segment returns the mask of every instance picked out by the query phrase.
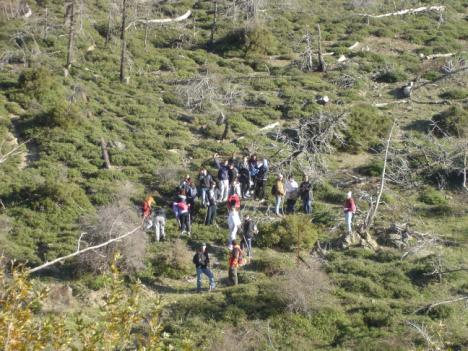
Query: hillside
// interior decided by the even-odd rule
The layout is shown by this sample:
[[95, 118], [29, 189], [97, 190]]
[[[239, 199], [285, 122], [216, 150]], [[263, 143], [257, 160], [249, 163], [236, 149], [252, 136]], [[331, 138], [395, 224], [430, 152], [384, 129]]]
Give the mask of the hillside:
[[[462, 350], [468, 347], [468, 259], [465, 253], [468, 243], [468, 190], [466, 182], [468, 139], [468, 6], [464, 1], [248, 0], [191, 1], [97, 0], [89, 1], [0, 1], [0, 247], [3, 257], [0, 327], [17, 332], [0, 336], [4, 349], [87, 349], [322, 350]], [[227, 285], [227, 206], [220, 204], [215, 226], [204, 226], [205, 210], [197, 199], [192, 237], [180, 236], [174, 215], [168, 214], [166, 242], [155, 242], [153, 231], [142, 231], [138, 208], [149, 193], [169, 214], [176, 188], [187, 173], [196, 179], [202, 166], [215, 176], [214, 154], [239, 160], [254, 153], [270, 162], [265, 201], [242, 200], [241, 216], [252, 215], [259, 228], [252, 262], [239, 270], [239, 286]], [[311, 177], [314, 197], [312, 215], [276, 216], [271, 188], [277, 174]], [[196, 294], [192, 255], [201, 242], [208, 243], [218, 287], [213, 292]], [[134, 230], [127, 238], [97, 251], [91, 251], [29, 275], [16, 272], [11, 280], [11, 259], [26, 270]], [[359, 209], [354, 219], [355, 236], [346, 237], [342, 207], [348, 191], [352, 191]]]

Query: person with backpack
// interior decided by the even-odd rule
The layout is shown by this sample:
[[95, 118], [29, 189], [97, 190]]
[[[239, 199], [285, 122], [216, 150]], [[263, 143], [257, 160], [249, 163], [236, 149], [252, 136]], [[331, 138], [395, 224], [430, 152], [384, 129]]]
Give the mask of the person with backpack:
[[220, 195], [220, 201], [226, 202], [228, 197], [229, 187], [229, 168], [228, 161], [226, 160], [221, 164], [218, 158], [218, 154], [215, 154], [213, 158], [218, 169], [218, 176]]
[[190, 220], [193, 221], [195, 213], [195, 202], [197, 194], [197, 189], [191, 178], [189, 177], [186, 182], [185, 189], [186, 187], [186, 201], [189, 207], [190, 216]]
[[275, 213], [277, 216], [281, 216], [280, 210], [281, 206], [282, 200], [285, 194], [283, 179], [283, 175], [279, 174], [273, 186], [272, 185], [272, 190], [271, 192], [274, 197], [275, 195]]
[[230, 250], [232, 247], [232, 243], [236, 238], [237, 232], [241, 225], [241, 222], [238, 210], [235, 207], [235, 203], [233, 200], [230, 205], [231, 205], [228, 216], [228, 227], [229, 229], [228, 246]]
[[190, 214], [189, 210], [190, 208], [188, 204], [186, 202], [186, 198], [183, 194], [179, 196], [180, 199], [178, 203], [177, 201], [177, 208], [178, 218], [180, 222], [181, 235], [188, 234], [189, 238], [191, 235]]
[[357, 209], [353, 198], [352, 197], [352, 193], [350, 190], [347, 194], [347, 197], [344, 206], [344, 211], [345, 221], [348, 233], [352, 233], [352, 220], [353, 216], [356, 212]]
[[216, 217], [217, 209], [217, 205], [219, 197], [219, 192], [216, 186], [216, 182], [213, 181], [210, 186], [210, 190], [209, 190], [207, 195], [208, 199], [208, 206], [204, 224], [207, 225], [212, 225], [214, 222]]
[[244, 157], [244, 163], [240, 165], [239, 176], [239, 181], [241, 189], [241, 195], [242, 199], [246, 199], [249, 195], [250, 181], [250, 175], [247, 157]]
[[254, 235], [258, 233], [258, 230], [256, 225], [252, 218], [248, 215], [246, 215], [244, 219], [244, 221], [242, 225], [242, 231], [243, 237], [241, 241], [241, 248], [244, 252], [245, 247], [247, 250], [247, 255], [249, 259], [249, 262], [253, 255], [252, 246], [252, 242]]
[[206, 168], [202, 168], [200, 172], [198, 178], [200, 191], [200, 195], [202, 202], [202, 206], [206, 208], [209, 204], [208, 197], [208, 191], [209, 191], [211, 187], [211, 183], [213, 182], [213, 177], [207, 172]]
[[229, 267], [229, 272], [228, 274], [231, 285], [238, 285], [238, 281], [237, 270], [240, 265], [242, 265], [243, 261], [243, 257], [242, 251], [236, 240], [233, 240], [232, 243], [233, 246], [231, 251], [229, 255], [229, 259], [228, 263]]
[[227, 205], [228, 210], [230, 210], [233, 203], [236, 210], [240, 210], [241, 205], [240, 200], [240, 198], [237, 192], [236, 191], [236, 187], [234, 186], [233, 185], [230, 189], [230, 194], [228, 198]]
[[256, 178], [254, 195], [255, 199], [263, 201], [265, 196], [265, 192], [264, 188], [268, 178], [268, 162], [266, 159], [262, 159], [264, 160], [258, 164], [258, 172]]
[[143, 223], [143, 225], [146, 231], [147, 230], [149, 229], [153, 226], [153, 222], [151, 217], [152, 211], [152, 206], [155, 202], [154, 198], [152, 196], [148, 195], [145, 199], [142, 205]]
[[209, 291], [215, 290], [215, 284], [214, 275], [210, 268], [210, 260], [208, 250], [204, 242], [198, 249], [193, 258], [193, 263], [195, 264], [197, 277], [197, 292], [201, 292], [202, 286], [202, 274], [204, 274], [208, 277], [209, 281]]
[[286, 212], [287, 214], [291, 214], [295, 212], [295, 207], [298, 195], [298, 191], [299, 187], [298, 183], [295, 181], [293, 175], [290, 175], [285, 185], [286, 194], [285, 199], [286, 197], [286, 205], [287, 203]]
[[249, 159], [248, 162], [249, 170], [252, 183], [254, 185], [256, 181], [256, 179], [258, 172], [258, 165], [257, 156], [256, 154], [252, 154]]
[[153, 218], [155, 234], [155, 238], [157, 242], [158, 242], [165, 239], [165, 234], [166, 214], [166, 210], [162, 207], [157, 207], [153, 212]]
[[303, 180], [300, 185], [299, 188], [299, 194], [301, 198], [303, 206], [303, 210], [305, 214], [311, 214], [312, 212], [312, 184], [311, 184], [307, 175], [304, 175]]

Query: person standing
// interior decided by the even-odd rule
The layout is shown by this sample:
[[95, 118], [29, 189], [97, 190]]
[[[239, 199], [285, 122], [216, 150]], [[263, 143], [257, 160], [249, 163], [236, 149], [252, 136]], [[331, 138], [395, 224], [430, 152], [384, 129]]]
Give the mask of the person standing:
[[229, 279], [231, 283], [231, 285], [238, 285], [238, 281], [237, 270], [242, 261], [242, 251], [236, 240], [235, 241], [234, 239], [232, 243], [233, 247], [230, 253], [229, 260]]
[[216, 183], [213, 181], [210, 186], [210, 190], [209, 190], [207, 195], [208, 199], [208, 204], [207, 213], [205, 219], [205, 225], [212, 225], [214, 222], [216, 217], [217, 209], [217, 204], [219, 196], [219, 193], [217, 188], [216, 187]]
[[259, 163], [257, 177], [256, 175], [255, 190], [255, 199], [262, 200], [264, 200], [265, 194], [264, 188], [268, 178], [268, 161], [264, 158], [263, 161]]
[[252, 241], [253, 237], [258, 231], [255, 223], [252, 218], [248, 215], [246, 215], [244, 221], [242, 225], [242, 231], [243, 237], [241, 241], [241, 249], [244, 250], [244, 246], [247, 250], [247, 255], [249, 259], [250, 260], [253, 256], [252, 245]]
[[181, 235], [186, 234], [188, 234], [188, 236], [191, 236], [191, 230], [190, 219], [189, 206], [186, 202], [186, 198], [183, 194], [179, 196], [180, 200], [177, 204], [178, 213], [178, 217], [180, 222]]
[[294, 179], [293, 175], [290, 175], [285, 185], [287, 206], [286, 209], [286, 214], [290, 214], [294, 213], [295, 209], [295, 205], [297, 200], [298, 194], [299, 185], [298, 184]]
[[152, 196], [148, 195], [145, 199], [142, 206], [143, 218], [144, 226], [145, 230], [146, 230], [150, 229], [153, 225], [152, 219], [151, 218], [152, 210], [152, 206], [155, 202], [154, 198]]
[[303, 180], [299, 187], [299, 194], [301, 198], [303, 206], [303, 210], [305, 214], [311, 214], [312, 212], [312, 184], [311, 184], [307, 175], [304, 175]]
[[228, 224], [229, 232], [228, 245], [229, 249], [232, 249], [233, 244], [232, 243], [236, 238], [237, 232], [241, 225], [241, 221], [240, 218], [239, 213], [235, 207], [235, 203], [233, 200], [230, 205], [231, 205], [228, 216]]
[[218, 177], [220, 193], [220, 201], [226, 202], [228, 198], [229, 186], [229, 170], [228, 161], [226, 160], [221, 164], [218, 158], [218, 154], [215, 154], [213, 158], [218, 169]]
[[239, 211], [241, 206], [240, 199], [238, 194], [236, 191], [236, 187], [234, 186], [232, 186], [230, 190], [230, 194], [228, 198], [227, 205], [228, 210], [230, 210], [232, 206], [233, 202], [234, 203], [234, 207]]
[[197, 189], [191, 178], [189, 177], [186, 182], [186, 201], [189, 207], [190, 219], [191, 223], [193, 221], [195, 213], [195, 202], [197, 194]]
[[256, 154], [252, 154], [250, 157], [249, 161], [248, 159], [248, 164], [251, 180], [252, 184], [254, 185], [256, 181], [256, 177], [258, 173], [258, 165], [257, 156]]
[[208, 191], [210, 190], [213, 179], [211, 175], [207, 172], [206, 168], [202, 168], [200, 172], [198, 177], [200, 192], [200, 196], [202, 200], [202, 205], [203, 207], [207, 207], [209, 203], [208, 198]]
[[157, 207], [154, 211], [154, 220], [155, 238], [157, 242], [158, 242], [165, 239], [165, 232], [166, 214], [166, 210], [162, 207]]
[[231, 186], [233, 185], [235, 180], [237, 180], [239, 173], [237, 168], [235, 167], [234, 160], [230, 160], [232, 161], [228, 164], [228, 173], [229, 185]]
[[244, 157], [244, 161], [242, 165], [240, 166], [239, 175], [239, 180], [241, 188], [241, 196], [244, 200], [245, 199], [249, 196], [250, 180], [250, 175], [247, 157]]
[[353, 216], [356, 212], [356, 206], [353, 198], [352, 197], [352, 193], [351, 191], [347, 193], [347, 197], [344, 206], [344, 211], [345, 221], [348, 233], [352, 233], [352, 220]]
[[285, 194], [283, 179], [283, 175], [279, 174], [277, 177], [276, 181], [272, 188], [272, 193], [275, 197], [275, 213], [277, 216], [281, 216], [280, 210], [281, 206], [282, 200]]
[[193, 258], [193, 263], [195, 264], [197, 277], [197, 292], [201, 292], [202, 286], [202, 274], [204, 274], [208, 277], [209, 281], [209, 291], [215, 289], [214, 275], [210, 268], [210, 262], [208, 250], [204, 242], [199, 248], [195, 254]]

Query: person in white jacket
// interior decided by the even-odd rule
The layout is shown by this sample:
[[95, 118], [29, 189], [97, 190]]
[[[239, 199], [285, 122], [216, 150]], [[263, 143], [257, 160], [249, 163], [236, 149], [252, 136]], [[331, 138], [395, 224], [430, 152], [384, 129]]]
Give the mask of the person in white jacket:
[[231, 251], [232, 248], [232, 241], [237, 239], [236, 238], [237, 232], [240, 227], [242, 223], [240, 219], [239, 212], [238, 212], [233, 203], [230, 210], [229, 209], [228, 220], [229, 235], [228, 240], [228, 246]]
[[289, 214], [294, 213], [295, 206], [298, 196], [299, 185], [298, 184], [294, 179], [292, 175], [291, 174], [285, 184], [286, 200], [286, 213]]

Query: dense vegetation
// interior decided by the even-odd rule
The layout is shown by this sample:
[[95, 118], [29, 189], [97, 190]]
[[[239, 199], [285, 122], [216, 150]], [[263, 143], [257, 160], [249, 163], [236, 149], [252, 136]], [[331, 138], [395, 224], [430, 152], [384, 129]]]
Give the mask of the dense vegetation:
[[[128, 1], [126, 81], [119, 81], [121, 2], [102, 0], [76, 2], [73, 64], [66, 68], [69, 22], [64, 20], [63, 2], [55, 0], [28, 1], [33, 16], [24, 17], [23, 1], [0, 5], [0, 249], [5, 258], [33, 267], [76, 250], [77, 242], [87, 246], [138, 226], [137, 208], [147, 192], [154, 194], [157, 204], [168, 205], [179, 180], [187, 173], [195, 176], [202, 165], [214, 172], [212, 154], [243, 156], [255, 152], [269, 159], [272, 169], [268, 190], [275, 172], [293, 173], [298, 177], [310, 171], [314, 181], [313, 223], [301, 214], [278, 220], [270, 216], [271, 194], [266, 204], [250, 201], [243, 210], [261, 221], [254, 260], [241, 271], [239, 287], [225, 287], [227, 252], [223, 246], [227, 233], [224, 207], [219, 211], [218, 226], [202, 226], [203, 208], [195, 220], [192, 238], [179, 239], [174, 218], [168, 224], [169, 242], [155, 243], [151, 234], [140, 232], [97, 253], [91, 252], [29, 277], [17, 269], [11, 279], [9, 266], [2, 267], [0, 301], [0, 327], [12, 325], [25, 333], [16, 335], [10, 349], [27, 349], [27, 343], [51, 349], [116, 348], [179, 349], [243, 350], [354, 350], [463, 349], [468, 347], [468, 319], [463, 300], [431, 306], [436, 303], [468, 296], [468, 260], [466, 252], [468, 225], [466, 175], [468, 122], [467, 81], [468, 7], [462, 0], [445, 1], [445, 11], [379, 18], [363, 16], [437, 4], [432, 1], [310, 1], [306, 0], [218, 1], [216, 22], [213, 26], [214, 2], [193, 0], [146, 2]], [[331, 244], [343, 234], [341, 209], [346, 191], [354, 191], [359, 209], [355, 224], [362, 223], [377, 192], [386, 138], [394, 121], [396, 126], [391, 143], [385, 190], [371, 235], [380, 243], [378, 251], [358, 246], [341, 251]], [[302, 157], [286, 165], [281, 162], [293, 150], [278, 137], [277, 129], [294, 141], [297, 124], [343, 113], [346, 117], [315, 170], [307, 169]], [[203, 240], [213, 252], [219, 289], [209, 294], [194, 295], [192, 251]], [[312, 33], [313, 69], [317, 68], [317, 23], [321, 30], [321, 41], [327, 72], [309, 71], [304, 65], [307, 49], [306, 33]], [[175, 17], [192, 10], [188, 20], [162, 25], [131, 24], [137, 19]], [[47, 298], [43, 288], [48, 287], [52, 296], [67, 283], [74, 293], [65, 301]], [[394, 224], [427, 236], [414, 236], [400, 246]], [[415, 80], [411, 98], [401, 97], [401, 86]], [[107, 144], [112, 168], [106, 168], [102, 157], [102, 140]], [[64, 321], [52, 339], [51, 322]], [[331, 101], [323, 106], [317, 98], [326, 95]], [[228, 124], [218, 123], [221, 112], [228, 118]], [[133, 320], [125, 327], [114, 321]]]

